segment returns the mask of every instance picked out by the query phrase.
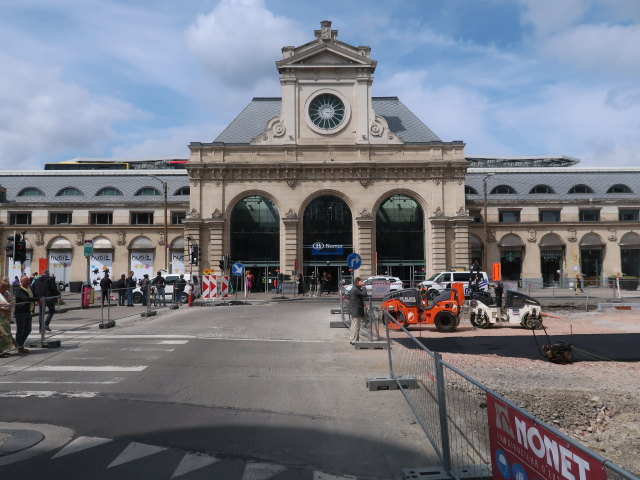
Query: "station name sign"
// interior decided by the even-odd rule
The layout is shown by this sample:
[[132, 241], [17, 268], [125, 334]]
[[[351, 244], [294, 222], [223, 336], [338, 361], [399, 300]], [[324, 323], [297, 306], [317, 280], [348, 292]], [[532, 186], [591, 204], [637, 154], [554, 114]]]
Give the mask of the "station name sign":
[[313, 255], [343, 255], [344, 248], [344, 244], [332, 244], [321, 242], [315, 242], [312, 244], [311, 253]]

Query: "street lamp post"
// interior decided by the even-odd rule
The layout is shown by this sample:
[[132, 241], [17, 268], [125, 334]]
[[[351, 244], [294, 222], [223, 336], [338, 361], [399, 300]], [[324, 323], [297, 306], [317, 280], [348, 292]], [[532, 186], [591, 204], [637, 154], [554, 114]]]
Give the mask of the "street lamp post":
[[169, 246], [168, 233], [168, 185], [167, 181], [161, 179], [154, 175], [150, 175], [148, 176], [162, 183], [163, 187], [164, 203], [164, 263], [164, 269], [167, 274], [168, 272], [168, 250]]
[[488, 272], [488, 229], [487, 214], [488, 204], [487, 185], [487, 181], [490, 176], [495, 175], [492, 173], [487, 173], [483, 178], [483, 227], [484, 235], [483, 262], [483, 266], [484, 270]]

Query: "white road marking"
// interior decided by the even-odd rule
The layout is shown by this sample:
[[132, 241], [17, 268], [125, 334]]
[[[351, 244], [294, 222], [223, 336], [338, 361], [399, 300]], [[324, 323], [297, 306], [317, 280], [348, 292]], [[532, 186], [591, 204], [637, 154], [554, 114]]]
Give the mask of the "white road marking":
[[358, 477], [348, 476], [337, 476], [316, 471], [314, 471], [314, 475], [313, 480], [346, 480], [348, 479], [353, 480], [357, 478]]
[[165, 450], [167, 448], [134, 442], [132, 442], [121, 452], [119, 456], [108, 465], [107, 468], [113, 467], [155, 454]]
[[163, 340], [156, 343], [160, 344], [164, 344], [168, 345], [172, 344], [177, 345], [186, 344], [190, 341], [188, 340]]
[[145, 352], [151, 352], [155, 351], [164, 352], [171, 352], [175, 351], [175, 348], [158, 348], [136, 347], [123, 347], [125, 348], [120, 348], [120, 351], [124, 351]]
[[88, 437], [80, 436], [67, 445], [61, 450], [52, 457], [51, 459], [59, 458], [64, 456], [70, 454], [76, 453], [86, 449], [101, 445], [112, 441], [112, 439], [99, 437]]
[[0, 384], [88, 384], [103, 385], [116, 384], [122, 381], [125, 377], [119, 377], [109, 381], [36, 381], [24, 380], [0, 381]]
[[67, 398], [93, 398], [97, 396], [99, 392], [68, 392], [46, 391], [10, 391], [8, 392], [0, 392], [0, 398], [27, 398], [31, 397], [46, 398], [60, 397]]
[[287, 468], [281, 465], [266, 463], [250, 462], [246, 464], [242, 479], [243, 480], [266, 480], [286, 470]]
[[215, 463], [220, 460], [213, 456], [195, 453], [186, 453], [182, 459], [171, 477], [172, 479], [186, 474]]
[[73, 372], [136, 372], [145, 370], [147, 367], [146, 365], [125, 367], [119, 366], [86, 366], [64, 365], [55, 366], [43, 365], [41, 366], [35, 366], [29, 367], [29, 371], [40, 371]]

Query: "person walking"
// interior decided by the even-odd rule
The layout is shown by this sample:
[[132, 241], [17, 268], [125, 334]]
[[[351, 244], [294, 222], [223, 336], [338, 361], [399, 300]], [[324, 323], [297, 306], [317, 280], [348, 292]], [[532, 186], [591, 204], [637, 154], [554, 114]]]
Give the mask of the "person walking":
[[15, 296], [15, 309], [16, 331], [16, 341], [19, 353], [27, 354], [29, 351], [24, 345], [32, 330], [32, 315], [35, 309], [35, 305], [38, 300], [30, 288], [30, 278], [24, 275], [20, 281], [21, 285], [16, 291]]
[[364, 316], [364, 301], [365, 293], [363, 289], [364, 283], [360, 277], [355, 277], [354, 284], [350, 291], [348, 296], [349, 302], [348, 312], [351, 317], [351, 327], [350, 344], [352, 345], [357, 341], [359, 341], [360, 326]]
[[166, 282], [160, 271], [158, 272], [152, 283], [156, 287], [157, 297], [157, 302], [159, 306], [162, 301], [162, 306], [166, 306], [165, 290]]
[[582, 278], [580, 274], [581, 273], [576, 273], [575, 280], [575, 295], [578, 295], [578, 290], [580, 290], [580, 293], [584, 293], [582, 283]]
[[297, 276], [297, 280], [298, 294], [300, 295], [304, 295], [304, 281], [302, 273], [299, 273]]
[[118, 306], [125, 306], [126, 296], [126, 286], [125, 284], [126, 278], [125, 274], [121, 274], [121, 278], [114, 282], [113, 283], [113, 288], [118, 294]]
[[109, 276], [109, 272], [105, 272], [103, 277], [100, 282], [101, 296], [101, 305], [103, 308], [105, 304], [105, 300], [107, 301], [107, 305], [110, 305], [109, 299], [110, 293], [113, 287], [113, 283]]
[[127, 307], [134, 307], [133, 300], [133, 290], [136, 286], [137, 282], [134, 276], [134, 272], [130, 271], [128, 276], [126, 277], [125, 282], [127, 301]]
[[151, 284], [148, 274], [143, 274], [143, 278], [140, 282], [140, 286], [142, 293], [142, 305], [147, 307], [150, 292]]
[[179, 278], [176, 280], [174, 290], [174, 303], [178, 303], [182, 302], [182, 296], [186, 287], [187, 283], [185, 279], [184, 278], [184, 274], [180, 274]]
[[[39, 305], [40, 315], [40, 324], [39, 328], [42, 333], [42, 330], [51, 331], [50, 325], [55, 311], [55, 307], [60, 295], [59, 291], [54, 278], [49, 274], [49, 270], [45, 270], [41, 276], [37, 277], [32, 287], [32, 290], [35, 295], [40, 301]], [[46, 319], [43, 326], [42, 324], [45, 308], [48, 312]]]
[[317, 290], [317, 277], [315, 271], [314, 271], [309, 279], [309, 296], [312, 297], [316, 296], [317, 293], [316, 288]]
[[8, 279], [5, 278], [0, 281], [0, 358], [5, 358], [10, 356], [9, 351], [17, 347], [16, 341], [13, 337], [11, 331], [11, 315], [12, 313], [14, 300], [11, 294], [11, 285]]

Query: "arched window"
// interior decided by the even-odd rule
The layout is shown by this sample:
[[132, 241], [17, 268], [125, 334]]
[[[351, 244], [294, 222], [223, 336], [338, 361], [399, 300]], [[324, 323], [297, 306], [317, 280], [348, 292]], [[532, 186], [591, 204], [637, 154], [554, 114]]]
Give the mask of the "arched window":
[[68, 188], [64, 188], [57, 193], [56, 196], [84, 196], [84, 195], [79, 189], [72, 187], [66, 187]]
[[180, 187], [179, 189], [175, 191], [174, 196], [189, 196], [190, 194], [190, 187], [188, 186], [183, 186], [185, 187]]
[[240, 259], [249, 264], [265, 264], [278, 265], [280, 257], [279, 231], [280, 221], [279, 214], [275, 206], [268, 198], [258, 195], [253, 195], [241, 199], [234, 207], [230, 215], [231, 257], [235, 260]]
[[612, 193], [616, 194], [623, 193], [633, 193], [633, 192], [627, 185], [621, 184], [616, 184], [612, 186], [605, 192], [608, 193]]
[[490, 194], [517, 194], [516, 190], [512, 187], [508, 185], [498, 185], [491, 190]]
[[556, 192], [552, 189], [552, 188], [547, 185], [540, 184], [535, 186], [531, 189], [529, 193], [532, 194], [552, 194]]
[[114, 187], [106, 187], [99, 190], [96, 194], [96, 196], [123, 196], [123, 193], [118, 189]]
[[477, 195], [478, 193], [473, 187], [466, 185], [465, 186], [465, 195]]
[[161, 196], [161, 194], [156, 188], [152, 187], [144, 187], [140, 189], [135, 193], [135, 196]]
[[570, 194], [583, 194], [594, 193], [593, 189], [590, 187], [586, 185], [582, 184], [579, 184], [572, 187], [571, 188], [568, 192]]
[[417, 261], [421, 265], [424, 259], [424, 216], [422, 208], [413, 198], [405, 195], [392, 195], [381, 204], [376, 213], [376, 247], [379, 265], [390, 264], [397, 262]]
[[21, 197], [24, 196], [45, 196], [45, 195], [40, 189], [33, 187], [27, 187], [20, 191], [17, 196]]

